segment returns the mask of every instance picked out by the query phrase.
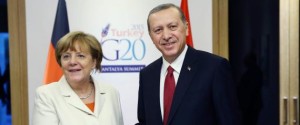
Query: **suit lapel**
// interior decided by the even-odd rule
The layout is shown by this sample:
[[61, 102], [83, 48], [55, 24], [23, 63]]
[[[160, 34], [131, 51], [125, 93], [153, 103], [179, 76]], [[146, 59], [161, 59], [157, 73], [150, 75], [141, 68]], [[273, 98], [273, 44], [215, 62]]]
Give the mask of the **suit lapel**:
[[148, 88], [154, 88], [151, 93], [153, 96], [151, 97], [153, 97], [152, 101], [154, 102], [154, 105], [152, 105], [151, 109], [154, 113], [156, 117], [157, 115], [157, 119], [161, 121], [162, 124], [162, 117], [161, 110], [162, 110], [160, 106], [160, 76], [162, 64], [162, 58], [160, 58], [157, 62], [154, 69], [153, 74], [151, 77], [151, 79], [153, 79], [152, 83], [148, 85], [152, 85], [154, 86]]
[[67, 82], [65, 78], [66, 77], [62, 77], [59, 82], [62, 84], [60, 84], [60, 88], [62, 95], [63, 96], [64, 96], [67, 103], [76, 108], [79, 110], [80, 110], [87, 113], [88, 114], [93, 114], [93, 113], [80, 99], [77, 95], [72, 89]]
[[100, 114], [103, 108], [105, 102], [105, 98], [109, 91], [106, 90], [105, 87], [101, 87], [101, 83], [100, 85], [95, 79], [93, 79], [95, 86], [94, 84], [95, 88], [95, 105], [94, 112], [96, 117], [97, 115], [97, 118]]
[[196, 72], [197, 67], [196, 58], [194, 57], [193, 56], [196, 51], [192, 48], [189, 47], [186, 54], [181, 70], [176, 87], [174, 95], [172, 104], [168, 122], [172, 119], [182, 100], [187, 90], [192, 82], [192, 80], [197, 71]]

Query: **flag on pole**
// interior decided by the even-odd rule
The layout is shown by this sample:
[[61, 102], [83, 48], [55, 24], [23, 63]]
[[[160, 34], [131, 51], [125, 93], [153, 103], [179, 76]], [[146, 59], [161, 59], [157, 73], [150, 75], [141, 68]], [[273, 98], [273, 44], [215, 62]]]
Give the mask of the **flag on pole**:
[[191, 25], [189, 16], [188, 1], [189, 0], [182, 0], [181, 3], [181, 8], [185, 16], [188, 23], [188, 36], [186, 38], [186, 42], [189, 46], [193, 47], [193, 42], [192, 38]]
[[49, 83], [58, 81], [61, 77], [63, 73], [59, 65], [56, 60], [55, 53], [55, 48], [57, 43], [60, 38], [69, 32], [69, 26], [67, 12], [66, 4], [65, 0], [59, 0], [54, 24], [52, 36], [50, 45], [49, 46], [48, 55], [47, 59], [44, 79], [44, 83], [49, 84]]

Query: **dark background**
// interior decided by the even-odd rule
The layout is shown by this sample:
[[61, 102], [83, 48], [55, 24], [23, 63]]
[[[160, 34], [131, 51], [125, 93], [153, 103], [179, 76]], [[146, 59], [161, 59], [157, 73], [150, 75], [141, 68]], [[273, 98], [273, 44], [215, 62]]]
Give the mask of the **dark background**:
[[0, 103], [1, 101], [0, 110], [1, 111], [0, 118], [0, 125], [11, 125], [11, 110], [10, 91], [10, 83], [9, 60], [9, 55], [8, 29], [8, 25], [7, 6], [7, 1], [5, 0], [0, 0], [0, 39], [1, 57], [0, 64], [5, 64], [5, 66], [1, 65], [0, 70]]
[[238, 97], [243, 116], [243, 125], [279, 125], [279, 51], [279, 0], [229, 0], [229, 60], [232, 65], [233, 71], [238, 88]]
[[7, 12], [7, 1], [5, 0], [0, 0], [0, 32], [8, 32], [8, 21], [7, 17], [8, 19]]

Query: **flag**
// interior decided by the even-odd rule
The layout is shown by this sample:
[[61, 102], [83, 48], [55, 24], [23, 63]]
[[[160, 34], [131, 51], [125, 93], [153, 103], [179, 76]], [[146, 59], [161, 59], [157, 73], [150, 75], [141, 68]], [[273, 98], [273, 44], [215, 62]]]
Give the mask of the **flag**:
[[48, 84], [49, 83], [58, 81], [62, 75], [63, 74], [61, 69], [59, 65], [56, 60], [55, 53], [55, 48], [57, 43], [60, 38], [69, 32], [69, 28], [67, 12], [66, 4], [65, 0], [59, 0], [57, 8], [57, 10], [54, 25], [52, 35], [51, 42], [49, 46], [48, 55], [47, 59], [44, 79], [44, 83]]
[[188, 23], [188, 36], [186, 38], [186, 42], [189, 46], [193, 47], [193, 42], [192, 38], [191, 25], [189, 16], [188, 1], [189, 0], [182, 0], [181, 3], [181, 8], [185, 16]]

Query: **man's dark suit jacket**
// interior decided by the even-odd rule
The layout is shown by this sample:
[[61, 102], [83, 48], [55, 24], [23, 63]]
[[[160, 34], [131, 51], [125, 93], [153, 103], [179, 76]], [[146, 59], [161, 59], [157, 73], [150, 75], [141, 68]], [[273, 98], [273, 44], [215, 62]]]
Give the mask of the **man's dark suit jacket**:
[[[240, 125], [240, 119], [236, 95], [236, 86], [233, 81], [229, 63], [226, 59], [214, 55], [203, 51], [196, 50], [190, 47], [189, 46], [187, 51], [181, 70], [176, 87], [171, 108], [168, 125]], [[160, 58], [141, 70], [140, 75], [139, 97], [138, 102], [138, 117], [139, 123], [136, 125], [162, 125], [162, 118], [160, 106], [160, 73], [162, 65], [162, 58]]]

